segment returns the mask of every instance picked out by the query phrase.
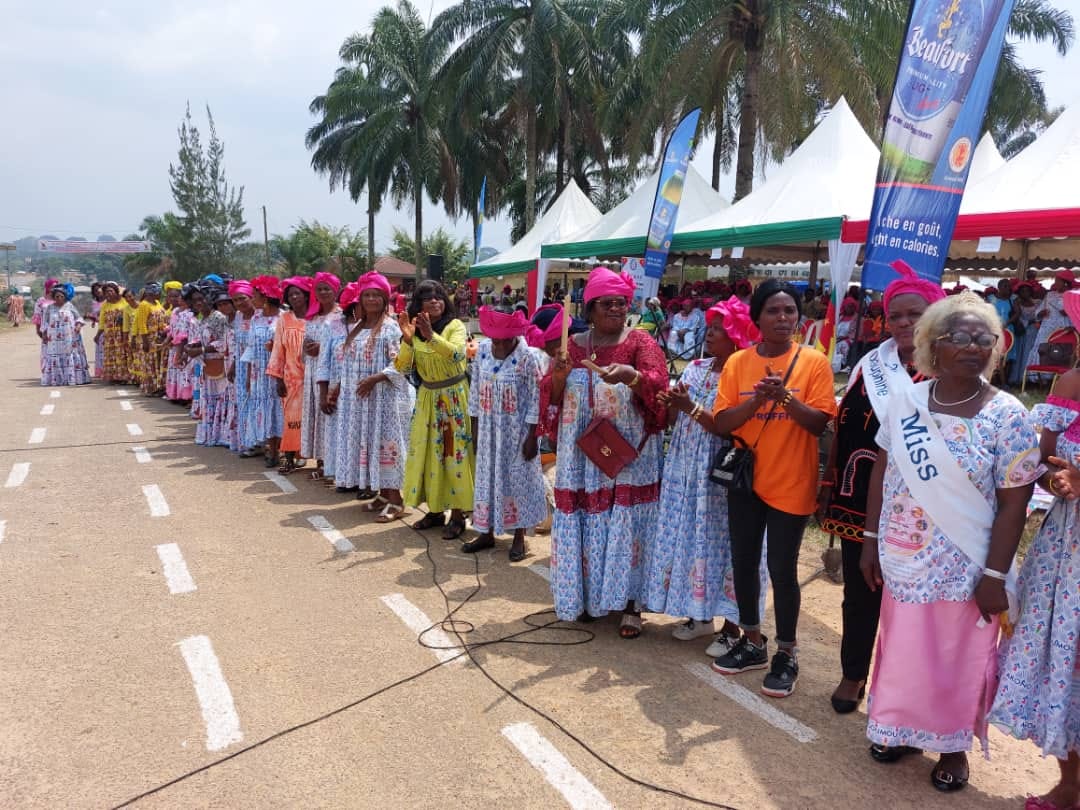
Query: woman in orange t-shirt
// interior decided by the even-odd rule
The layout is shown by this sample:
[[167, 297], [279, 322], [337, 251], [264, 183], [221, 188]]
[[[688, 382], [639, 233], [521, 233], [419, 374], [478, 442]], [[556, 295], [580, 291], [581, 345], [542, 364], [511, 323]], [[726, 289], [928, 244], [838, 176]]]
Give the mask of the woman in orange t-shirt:
[[[792, 341], [801, 316], [801, 296], [789, 285], [770, 279], [756, 288], [750, 303], [751, 317], [763, 335], [761, 344], [733, 354], [721, 373], [714, 409], [717, 431], [737, 436], [754, 448], [753, 492], [738, 503], [732, 498], [729, 518], [736, 599], [744, 636], [724, 655], [714, 661], [713, 669], [726, 675], [770, 667], [761, 690], [766, 696], [785, 697], [793, 692], [797, 679], [796, 632], [800, 603], [797, 563], [802, 537], [809, 515], [814, 513], [818, 480], [818, 439], [836, 412], [831, 365], [826, 355]], [[769, 666], [766, 639], [761, 635], [759, 608], [760, 587], [759, 570], [766, 528], [768, 532], [767, 564], [773, 588], [778, 651]]]

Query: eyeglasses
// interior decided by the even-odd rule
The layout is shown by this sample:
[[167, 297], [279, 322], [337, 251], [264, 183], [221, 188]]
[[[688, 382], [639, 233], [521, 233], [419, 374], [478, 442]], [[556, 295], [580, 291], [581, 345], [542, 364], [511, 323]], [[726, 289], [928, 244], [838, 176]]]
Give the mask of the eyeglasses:
[[593, 303], [597, 308], [611, 310], [627, 309], [628, 303], [625, 298], [619, 297], [620, 298], [604, 299], [595, 299]]
[[974, 344], [977, 348], [984, 349], [991, 349], [996, 343], [999, 337], [993, 333], [985, 332], [974, 335], [968, 332], [961, 331], [947, 333], [937, 338], [938, 341], [947, 341], [952, 345], [959, 348], [965, 348]]

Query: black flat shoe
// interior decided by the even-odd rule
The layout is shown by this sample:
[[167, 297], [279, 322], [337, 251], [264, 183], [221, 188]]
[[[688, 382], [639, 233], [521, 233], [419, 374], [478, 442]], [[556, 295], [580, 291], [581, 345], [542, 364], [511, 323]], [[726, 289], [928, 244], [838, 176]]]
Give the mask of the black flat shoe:
[[940, 763], [931, 771], [930, 778], [933, 787], [942, 792], [953, 792], [961, 790], [965, 787], [968, 781], [968, 776], [959, 776], [942, 767]]
[[490, 535], [480, 535], [467, 542], [463, 543], [460, 550], [465, 553], [474, 553], [491, 548], [495, 546], [494, 536]]
[[916, 754], [921, 754], [923, 750], [918, 748], [909, 746], [886, 746], [878, 744], [871, 744], [869, 751], [871, 758], [880, 763], [894, 763], [906, 756]]
[[519, 550], [512, 548], [508, 551], [509, 562], [521, 562], [527, 555], [527, 550], [523, 548]]
[[416, 529], [421, 530], [444, 526], [445, 522], [445, 514], [440, 512], [430, 512], [411, 526]]
[[855, 712], [865, 695], [865, 687], [861, 687], [856, 700], [852, 700], [837, 698], [834, 694], [831, 698], [831, 703], [832, 707], [837, 714], [847, 714]]
[[343, 494], [350, 493], [358, 491], [359, 487], [349, 487], [337, 486], [334, 491], [339, 494]]

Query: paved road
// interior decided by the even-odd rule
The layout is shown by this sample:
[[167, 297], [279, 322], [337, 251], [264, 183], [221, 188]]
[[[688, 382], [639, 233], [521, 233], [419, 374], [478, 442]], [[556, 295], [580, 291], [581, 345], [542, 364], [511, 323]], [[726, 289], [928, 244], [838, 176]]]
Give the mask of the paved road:
[[[839, 588], [819, 579], [805, 588], [800, 685], [795, 697], [777, 703], [756, 697], [760, 673], [734, 679], [709, 676], [702, 643], [683, 644], [670, 639], [671, 620], [650, 616], [641, 640], [621, 642], [610, 619], [590, 625], [594, 640], [578, 632], [537, 631], [517, 639], [549, 644], [500, 644], [473, 648], [474, 662], [420, 646], [416, 632], [448, 613], [442, 590], [459, 619], [475, 626], [471, 641], [491, 640], [528, 630], [523, 617], [549, 608], [547, 539], [531, 537], [527, 561], [510, 566], [502, 549], [466, 559], [454, 545], [399, 524], [378, 527], [351, 501], [295, 475], [281, 489], [259, 462], [192, 445], [194, 424], [178, 407], [111, 386], [43, 389], [35, 378], [37, 344], [30, 329], [0, 331], [0, 807], [112, 807], [178, 779], [133, 803], [139, 807], [668, 807], [692, 807], [686, 800], [644, 788], [619, 774], [737, 808], [1018, 808], [1024, 793], [1051, 785], [1057, 769], [1027, 746], [993, 734], [994, 762], [972, 758], [972, 784], [963, 795], [942, 798], [928, 785], [928, 757], [880, 767], [866, 757], [865, 714], [837, 718], [827, 704], [837, 671]], [[457, 638], [427, 635], [428, 643], [455, 646]], [[815, 551], [806, 550], [804, 574], [813, 573]], [[567, 732], [528, 708], [527, 702], [559, 723]]]

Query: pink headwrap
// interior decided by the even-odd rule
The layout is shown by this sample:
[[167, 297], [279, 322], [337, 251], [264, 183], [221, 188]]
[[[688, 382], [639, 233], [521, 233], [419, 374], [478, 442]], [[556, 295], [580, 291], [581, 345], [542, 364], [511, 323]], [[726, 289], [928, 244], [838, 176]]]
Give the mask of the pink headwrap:
[[[333, 290], [336, 299], [341, 289], [341, 280], [335, 275], [331, 273], [320, 271], [315, 274], [312, 281], [311, 290], [313, 292], [320, 283], [328, 284]], [[320, 310], [320, 306], [316, 296], [312, 293], [306, 317], [309, 319], [315, 316]]]
[[891, 282], [886, 288], [883, 298], [885, 312], [888, 313], [890, 301], [898, 295], [913, 294], [925, 299], [929, 305], [945, 298], [945, 293], [939, 284], [920, 278], [912, 267], [902, 260], [898, 259], [890, 264], [892, 268], [901, 277]]
[[1080, 290], [1070, 290], [1063, 293], [1063, 306], [1071, 321], [1075, 329], [1080, 330]]
[[548, 342], [561, 338], [564, 317], [562, 304], [553, 303], [540, 307], [533, 315], [534, 320], [538, 314], [547, 310], [554, 310], [555, 314], [546, 329], [542, 330], [537, 326], [530, 322], [526, 334], [527, 343], [531, 347], [543, 349]]
[[274, 276], [265, 275], [259, 276], [252, 280], [252, 285], [254, 289], [267, 298], [278, 300], [282, 298], [283, 292], [281, 280]]
[[228, 292], [231, 297], [238, 294], [250, 297], [254, 291], [254, 287], [250, 281], [241, 279], [230, 281], [228, 285]]
[[604, 296], [619, 296], [630, 299], [636, 287], [636, 283], [630, 274], [624, 272], [616, 273], [606, 268], [598, 266], [591, 271], [584, 290], [583, 302], [587, 305], [593, 299]]
[[734, 295], [725, 301], [721, 301], [710, 308], [706, 313], [706, 322], [710, 325], [718, 318], [722, 318], [722, 328], [738, 349], [745, 349], [761, 340], [761, 334], [758, 328], [751, 320], [749, 307]]
[[45, 281], [44, 286], [45, 293], [48, 294], [50, 293], [52, 288], [60, 282], [54, 278], [50, 278]]
[[522, 311], [517, 310], [511, 315], [499, 312], [489, 307], [485, 306], [479, 309], [479, 320], [482, 333], [489, 338], [498, 339], [503, 339], [519, 337], [526, 334], [530, 326], [529, 322]]
[[313, 289], [313, 278], [302, 276], [294, 276], [285, 279], [282, 283], [283, 291], [290, 286], [294, 286], [302, 290], [306, 293], [310, 294]]
[[353, 282], [346, 285], [339, 300], [340, 307], [344, 310], [358, 301], [360, 296], [360, 282]]
[[358, 281], [358, 296], [368, 290], [376, 290], [384, 294], [389, 301], [391, 294], [391, 287], [387, 278], [378, 272], [372, 271], [362, 275]]

